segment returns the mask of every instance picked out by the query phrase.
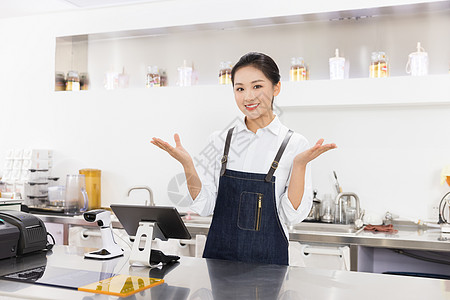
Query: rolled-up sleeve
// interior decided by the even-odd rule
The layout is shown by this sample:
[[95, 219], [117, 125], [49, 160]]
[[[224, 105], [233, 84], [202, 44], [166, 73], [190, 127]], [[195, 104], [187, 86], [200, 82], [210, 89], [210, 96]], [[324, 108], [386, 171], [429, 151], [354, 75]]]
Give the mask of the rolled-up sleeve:
[[311, 170], [309, 162], [306, 167], [305, 178], [305, 183], [303, 196], [300, 205], [296, 210], [293, 206], [292, 203], [288, 197], [289, 185], [291, 174], [286, 186], [285, 192], [280, 197], [280, 206], [279, 215], [282, 220], [288, 225], [293, 225], [299, 223], [305, 219], [308, 215], [310, 211], [312, 204], [312, 193]]
[[[289, 186], [291, 178], [292, 172], [293, 162], [292, 160], [288, 178], [285, 185], [284, 192], [280, 195], [279, 210], [279, 216], [282, 222], [283, 222], [287, 225], [291, 225], [299, 223], [305, 219], [308, 215], [310, 211], [312, 204], [312, 190], [311, 167], [311, 163], [307, 164], [305, 172], [305, 178], [304, 191], [300, 205], [297, 209], [294, 208], [288, 196], [289, 192]], [[297, 140], [298, 145], [294, 153], [294, 157], [310, 148], [309, 142], [302, 136]]]

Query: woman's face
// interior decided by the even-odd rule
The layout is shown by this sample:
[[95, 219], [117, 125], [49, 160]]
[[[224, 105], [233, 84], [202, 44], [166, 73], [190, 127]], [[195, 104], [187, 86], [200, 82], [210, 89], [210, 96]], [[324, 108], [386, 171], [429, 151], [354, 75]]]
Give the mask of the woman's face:
[[279, 94], [281, 84], [274, 85], [264, 74], [263, 72], [251, 66], [246, 66], [237, 70], [234, 76], [234, 93], [236, 102], [239, 108], [249, 120], [265, 119], [267, 117], [271, 118], [273, 116], [272, 105], [272, 99]]

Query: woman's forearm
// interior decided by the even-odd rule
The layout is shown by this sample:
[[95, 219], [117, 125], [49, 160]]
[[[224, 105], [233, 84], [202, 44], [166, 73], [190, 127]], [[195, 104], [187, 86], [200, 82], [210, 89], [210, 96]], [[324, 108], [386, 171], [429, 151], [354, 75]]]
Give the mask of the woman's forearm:
[[288, 188], [288, 197], [294, 208], [297, 209], [300, 205], [303, 197], [305, 185], [306, 164], [294, 160], [291, 176], [290, 182]]
[[190, 162], [183, 164], [185, 174], [188, 188], [190, 194], [193, 200], [195, 200], [200, 192], [202, 187], [202, 185], [200, 179], [193, 163], [192, 160]]

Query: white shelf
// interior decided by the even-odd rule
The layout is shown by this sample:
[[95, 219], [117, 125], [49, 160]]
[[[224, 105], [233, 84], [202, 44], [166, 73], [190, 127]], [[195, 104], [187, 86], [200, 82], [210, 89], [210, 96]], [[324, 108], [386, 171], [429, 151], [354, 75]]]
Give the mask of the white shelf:
[[[433, 75], [418, 77], [401, 77], [379, 78], [364, 78], [340, 80], [313, 80], [298, 82], [282, 82], [281, 92], [275, 101], [276, 105], [280, 108], [311, 107], [350, 107], [373, 106], [450, 105], [450, 74], [448, 75]], [[205, 95], [214, 95], [215, 99], [219, 98], [226, 102], [229, 100], [234, 103], [233, 93], [231, 85], [199, 85], [195, 86], [185, 87], [172, 86], [156, 88], [136, 88], [109, 90], [100, 89], [87, 91], [73, 92], [53, 92], [57, 99], [74, 99], [83, 100], [88, 94], [86, 101], [105, 99], [106, 104], [116, 99], [121, 103], [123, 98], [134, 99], [139, 102], [156, 103], [153, 101], [160, 101], [164, 102], [168, 99], [185, 99], [190, 102]]]
[[407, 76], [403, 77], [379, 78], [365, 78], [341, 80], [321, 80], [297, 82], [283, 82], [281, 93], [276, 101], [277, 106], [281, 108], [296, 107], [320, 107], [335, 106], [346, 107], [371, 106], [437, 105], [450, 104], [450, 75], [428, 75], [430, 76], [414, 77]]

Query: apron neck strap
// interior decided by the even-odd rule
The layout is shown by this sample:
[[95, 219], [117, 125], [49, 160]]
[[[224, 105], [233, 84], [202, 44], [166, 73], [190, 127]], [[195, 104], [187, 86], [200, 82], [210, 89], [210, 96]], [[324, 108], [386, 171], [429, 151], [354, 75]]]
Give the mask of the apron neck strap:
[[280, 159], [293, 133], [293, 131], [289, 129], [278, 151], [274, 160], [271, 165], [271, 167], [265, 178], [266, 183], [267, 182], [270, 182], [276, 169], [277, 169]]
[[224, 153], [221, 160], [222, 165], [221, 169], [220, 176], [222, 176], [225, 174], [228, 156], [229, 151], [231, 142], [232, 133], [234, 129], [234, 127], [233, 127], [231, 128], [230, 128], [227, 134], [224, 150]]
[[[289, 129], [278, 151], [274, 160], [271, 165], [271, 167], [265, 178], [265, 182], [270, 182], [276, 169], [277, 169], [279, 162], [280, 159], [293, 133], [293, 131]], [[234, 129], [234, 127], [229, 129], [227, 135], [225, 143], [224, 152], [221, 161], [222, 166], [221, 167], [220, 176], [223, 176], [225, 174], [228, 157], [231, 141], [232, 133]]]

